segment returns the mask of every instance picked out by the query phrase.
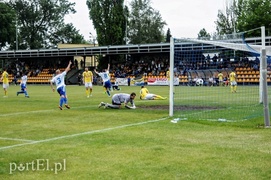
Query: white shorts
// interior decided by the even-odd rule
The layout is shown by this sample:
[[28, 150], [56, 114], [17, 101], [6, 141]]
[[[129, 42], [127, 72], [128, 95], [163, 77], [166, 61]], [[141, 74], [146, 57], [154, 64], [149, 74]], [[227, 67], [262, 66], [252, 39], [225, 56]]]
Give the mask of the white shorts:
[[151, 93], [147, 94], [145, 97], [145, 100], [153, 100], [155, 96], [154, 94], [149, 94]]
[[9, 83], [3, 83], [3, 88], [6, 89], [9, 87]]
[[87, 88], [88, 87], [92, 88], [92, 82], [87, 82], [89, 83], [85, 83], [85, 87]]
[[236, 81], [232, 81], [231, 84], [231, 86], [236, 86], [237, 85]]

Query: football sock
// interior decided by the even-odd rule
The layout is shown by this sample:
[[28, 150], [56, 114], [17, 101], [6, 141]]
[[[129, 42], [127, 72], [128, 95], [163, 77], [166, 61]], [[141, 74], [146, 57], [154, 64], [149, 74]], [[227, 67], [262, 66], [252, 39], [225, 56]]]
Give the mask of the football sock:
[[64, 98], [62, 96], [60, 99], [60, 106], [62, 107], [64, 100]]
[[119, 105], [117, 105], [107, 104], [107, 107], [114, 109], [119, 109]]
[[156, 99], [163, 99], [161, 100], [167, 99], [159, 95], [157, 95], [154, 99], [158, 100]]
[[109, 90], [105, 91], [107, 92], [108, 96], [110, 96], [110, 94]]
[[25, 96], [29, 96], [28, 95], [27, 91], [24, 91]]

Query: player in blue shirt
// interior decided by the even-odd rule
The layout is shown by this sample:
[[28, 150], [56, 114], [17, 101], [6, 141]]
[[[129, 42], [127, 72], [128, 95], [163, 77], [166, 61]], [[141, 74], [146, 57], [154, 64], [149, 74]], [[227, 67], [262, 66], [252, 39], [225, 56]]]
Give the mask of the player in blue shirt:
[[17, 92], [17, 96], [22, 93], [26, 94], [25, 95], [25, 97], [29, 98], [29, 96], [27, 92], [27, 86], [26, 88], [27, 78], [27, 74], [26, 74], [22, 76], [20, 84], [21, 88], [21, 89], [22, 90]]
[[103, 87], [105, 88], [106, 92], [109, 97], [111, 96], [110, 92], [111, 88], [111, 84], [109, 72], [110, 64], [108, 64], [108, 68], [103, 71], [105, 72], [97, 72], [95, 68], [94, 71], [94, 72], [100, 76], [102, 78], [103, 82]]
[[51, 86], [53, 93], [55, 90], [53, 84], [57, 85], [56, 86], [56, 89], [60, 96], [59, 109], [62, 110], [62, 105], [65, 104], [65, 107], [68, 109], [70, 109], [70, 107], [67, 102], [66, 88], [65, 81], [65, 77], [67, 73], [70, 69], [72, 62], [70, 61], [64, 72], [61, 73], [60, 69], [56, 70], [56, 76], [54, 76], [50, 82], [50, 86]]

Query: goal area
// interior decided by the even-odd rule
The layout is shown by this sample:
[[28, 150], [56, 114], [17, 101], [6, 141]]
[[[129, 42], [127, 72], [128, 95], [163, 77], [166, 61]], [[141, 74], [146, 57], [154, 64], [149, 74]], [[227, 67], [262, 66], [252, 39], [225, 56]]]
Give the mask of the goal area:
[[[269, 116], [268, 95], [267, 85], [270, 80], [266, 62], [270, 61], [271, 50], [271, 46], [266, 46], [265, 35], [265, 28], [261, 27], [250, 31], [217, 37], [197, 39], [183, 38], [171, 38], [170, 49], [170, 100], [169, 115], [179, 119], [236, 122], [249, 120], [262, 117], [266, 126], [270, 126]], [[245, 38], [254, 31], [259, 31], [263, 36], [256, 38]], [[179, 78], [179, 85], [174, 87], [173, 80], [175, 77]]]

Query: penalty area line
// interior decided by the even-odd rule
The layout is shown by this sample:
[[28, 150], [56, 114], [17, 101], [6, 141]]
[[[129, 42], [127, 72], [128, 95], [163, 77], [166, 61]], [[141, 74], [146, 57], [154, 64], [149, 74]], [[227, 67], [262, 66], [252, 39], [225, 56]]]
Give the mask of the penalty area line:
[[171, 117], [167, 117], [163, 118], [154, 120], [151, 120], [143, 122], [136, 123], [123, 125], [109, 128], [102, 129], [90, 131], [79, 133], [68, 135], [51, 138], [42, 140], [32, 141], [24, 143], [18, 144], [13, 145], [9, 146], [0, 147], [0, 150], [11, 149], [17, 147], [25, 146], [28, 145], [32, 145], [47, 142], [63, 139], [65, 139], [79, 136], [92, 134], [96, 133], [100, 133], [105, 132], [112, 130], [121, 129], [128, 127], [144, 125], [145, 124], [157, 122], [165, 120], [170, 118]]

